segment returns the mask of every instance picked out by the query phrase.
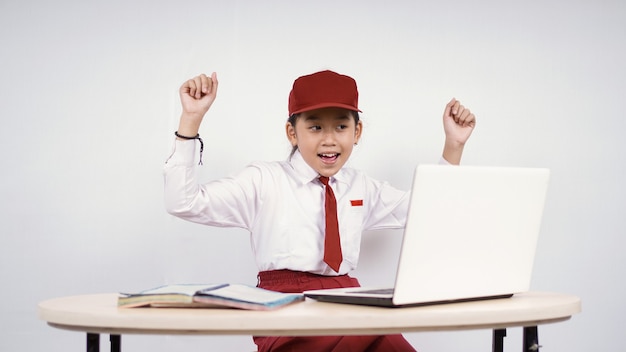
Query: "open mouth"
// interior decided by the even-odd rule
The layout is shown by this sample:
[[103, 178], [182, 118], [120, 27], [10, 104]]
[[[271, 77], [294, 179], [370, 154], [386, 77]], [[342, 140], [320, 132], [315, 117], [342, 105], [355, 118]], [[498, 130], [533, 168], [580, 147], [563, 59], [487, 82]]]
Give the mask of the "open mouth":
[[331, 163], [335, 161], [336, 161], [340, 154], [338, 153], [322, 153], [317, 156], [320, 157], [323, 162], [327, 163]]

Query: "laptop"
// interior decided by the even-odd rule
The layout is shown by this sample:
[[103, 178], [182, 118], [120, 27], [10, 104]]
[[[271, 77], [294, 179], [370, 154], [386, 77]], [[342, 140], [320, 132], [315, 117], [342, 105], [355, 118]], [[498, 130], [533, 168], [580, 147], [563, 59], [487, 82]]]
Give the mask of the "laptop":
[[516, 293], [529, 291], [535, 254], [547, 190], [550, 171], [543, 168], [427, 165], [418, 165], [415, 170], [408, 213], [396, 275], [394, 288], [347, 288], [304, 291], [305, 296], [319, 301], [392, 307], [414, 306], [511, 297]]

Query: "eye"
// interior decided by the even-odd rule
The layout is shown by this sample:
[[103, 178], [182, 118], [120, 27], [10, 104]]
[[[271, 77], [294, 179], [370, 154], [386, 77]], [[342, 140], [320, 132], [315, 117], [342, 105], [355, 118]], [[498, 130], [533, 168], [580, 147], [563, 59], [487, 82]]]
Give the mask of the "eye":
[[321, 126], [313, 125], [311, 126], [309, 126], [308, 129], [312, 131], [316, 131], [321, 130]]
[[338, 131], [339, 130], [343, 130], [348, 128], [348, 125], [342, 125], [344, 124], [337, 126]]

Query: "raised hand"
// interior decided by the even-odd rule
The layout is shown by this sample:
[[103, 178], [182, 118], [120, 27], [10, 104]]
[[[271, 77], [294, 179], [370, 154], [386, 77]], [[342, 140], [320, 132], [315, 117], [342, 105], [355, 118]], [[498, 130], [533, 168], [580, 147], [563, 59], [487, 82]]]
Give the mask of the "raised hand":
[[184, 82], [179, 90], [182, 107], [182, 113], [178, 131], [181, 135], [194, 136], [198, 133], [198, 130], [204, 116], [216, 99], [218, 84], [217, 76], [214, 71], [209, 78], [205, 74], [201, 74]]
[[443, 116], [444, 130], [446, 136], [446, 140], [464, 145], [469, 138], [476, 124], [476, 119], [474, 114], [468, 109], [463, 106], [459, 101], [452, 97], [452, 100], [446, 105]]
[[446, 138], [444, 147], [443, 156], [450, 164], [459, 164], [463, 152], [464, 146], [474, 129], [476, 124], [476, 119], [474, 114], [470, 110], [465, 108], [457, 99], [453, 98], [446, 106], [443, 115], [444, 130]]

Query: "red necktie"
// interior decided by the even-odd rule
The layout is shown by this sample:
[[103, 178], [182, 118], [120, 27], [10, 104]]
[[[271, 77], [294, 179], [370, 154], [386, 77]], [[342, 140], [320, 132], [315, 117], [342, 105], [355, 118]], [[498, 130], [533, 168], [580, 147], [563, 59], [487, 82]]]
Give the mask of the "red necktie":
[[342, 261], [342, 256], [339, 231], [337, 216], [337, 210], [336, 199], [333, 190], [328, 183], [330, 178], [323, 176], [318, 177], [325, 187], [325, 218], [326, 222], [324, 252], [324, 260], [334, 271], [338, 272]]

